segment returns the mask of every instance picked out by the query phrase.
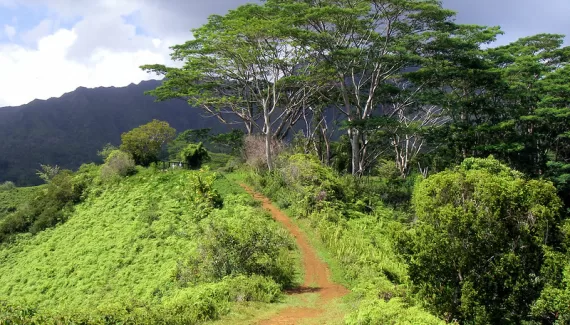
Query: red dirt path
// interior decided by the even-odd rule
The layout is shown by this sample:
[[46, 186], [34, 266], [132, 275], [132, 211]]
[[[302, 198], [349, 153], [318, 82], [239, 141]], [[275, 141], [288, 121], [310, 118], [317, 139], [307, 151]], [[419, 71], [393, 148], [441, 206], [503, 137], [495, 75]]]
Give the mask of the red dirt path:
[[299, 321], [317, 317], [325, 312], [325, 305], [332, 300], [344, 296], [350, 292], [340, 284], [334, 283], [330, 280], [330, 271], [327, 264], [319, 259], [314, 248], [309, 243], [306, 236], [285, 214], [272, 204], [268, 198], [254, 191], [246, 185], [240, 185], [257, 200], [262, 202], [263, 208], [269, 211], [274, 219], [282, 224], [294, 237], [297, 245], [301, 251], [305, 276], [303, 286], [289, 291], [288, 294], [300, 294], [312, 292], [319, 292], [319, 298], [316, 304], [316, 308], [291, 307], [283, 310], [273, 317], [258, 323], [260, 325], [268, 325], [279, 324], [284, 325], [297, 324]]

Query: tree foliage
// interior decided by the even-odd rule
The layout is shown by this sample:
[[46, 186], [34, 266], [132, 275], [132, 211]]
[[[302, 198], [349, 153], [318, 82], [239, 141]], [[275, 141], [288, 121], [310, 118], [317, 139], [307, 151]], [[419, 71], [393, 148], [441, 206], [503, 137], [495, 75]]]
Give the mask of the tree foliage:
[[105, 160], [105, 164], [101, 168], [101, 178], [106, 181], [123, 177], [133, 174], [136, 170], [134, 160], [130, 154], [119, 150], [114, 150], [110, 152]]
[[202, 164], [210, 159], [208, 152], [204, 147], [201, 142], [196, 144], [188, 144], [179, 154], [179, 158], [190, 166], [190, 168], [195, 169], [200, 168]]
[[137, 165], [147, 166], [154, 162], [158, 161], [160, 157], [161, 151], [164, 145], [174, 139], [176, 134], [176, 130], [169, 126], [170, 125], [166, 122], [155, 120], [143, 125], [121, 135], [122, 142], [120, 148], [121, 150], [131, 154]]
[[414, 191], [413, 204], [417, 220], [404, 243], [411, 277], [432, 307], [441, 316], [449, 320], [457, 319], [464, 323], [477, 324], [512, 323], [517, 324], [526, 319], [532, 303], [540, 294], [544, 281], [541, 277], [541, 268], [545, 252], [543, 246], [553, 245], [557, 236], [561, 203], [551, 182], [536, 180], [528, 180], [520, 173], [510, 169], [493, 158], [483, 159], [467, 159], [457, 168], [436, 174], [421, 182]]

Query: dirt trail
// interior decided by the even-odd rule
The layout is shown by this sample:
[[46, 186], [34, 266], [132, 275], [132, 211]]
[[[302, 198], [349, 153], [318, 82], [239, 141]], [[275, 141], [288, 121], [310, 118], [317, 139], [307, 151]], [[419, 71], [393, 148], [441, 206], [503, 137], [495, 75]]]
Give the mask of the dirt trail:
[[311, 308], [293, 307], [285, 309], [270, 319], [264, 320], [258, 323], [259, 325], [286, 324], [296, 324], [303, 320], [319, 317], [325, 312], [327, 303], [336, 298], [342, 297], [350, 292], [346, 288], [339, 284], [333, 283], [330, 279], [330, 271], [327, 264], [319, 259], [314, 248], [309, 243], [306, 236], [285, 214], [272, 204], [268, 198], [254, 191], [244, 184], [240, 185], [257, 200], [262, 202], [263, 208], [269, 211], [274, 219], [283, 224], [289, 232], [293, 235], [302, 255], [304, 272], [305, 272], [303, 286], [289, 291], [288, 294], [300, 294], [318, 292], [319, 298], [316, 304], [316, 308]]

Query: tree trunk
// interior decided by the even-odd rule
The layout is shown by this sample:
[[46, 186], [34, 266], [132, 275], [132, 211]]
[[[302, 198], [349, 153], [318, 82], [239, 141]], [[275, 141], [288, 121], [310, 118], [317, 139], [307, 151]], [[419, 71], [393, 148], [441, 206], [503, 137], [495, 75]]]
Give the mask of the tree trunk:
[[271, 171], [273, 170], [273, 164], [271, 148], [271, 144], [272, 136], [270, 119], [269, 112], [267, 108], [265, 108], [264, 111], [264, 119], [265, 127], [264, 125], [265, 133], [265, 149], [268, 170]]
[[360, 139], [359, 132], [357, 129], [353, 128], [349, 130], [350, 134], [349, 135], [351, 139], [352, 159], [352, 175], [355, 176], [360, 175], [361, 172], [360, 167]]

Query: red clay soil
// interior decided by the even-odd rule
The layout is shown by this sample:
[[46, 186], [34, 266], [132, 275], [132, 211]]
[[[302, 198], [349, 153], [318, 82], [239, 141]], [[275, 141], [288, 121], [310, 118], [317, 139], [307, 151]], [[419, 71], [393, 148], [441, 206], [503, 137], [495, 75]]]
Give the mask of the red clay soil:
[[285, 309], [270, 319], [264, 320], [258, 323], [260, 325], [285, 324], [297, 324], [299, 321], [317, 317], [324, 313], [325, 304], [336, 298], [342, 297], [350, 292], [346, 288], [339, 284], [333, 283], [330, 279], [330, 271], [327, 264], [318, 258], [315, 250], [309, 243], [305, 234], [292, 222], [290, 218], [277, 208], [272, 203], [267, 197], [255, 192], [247, 186], [242, 184], [241, 186], [257, 200], [262, 202], [263, 208], [270, 212], [273, 218], [284, 226], [294, 237], [302, 255], [304, 272], [305, 274], [303, 286], [286, 292], [289, 294], [300, 294], [312, 292], [319, 292], [319, 297], [316, 308], [309, 308], [293, 307]]

